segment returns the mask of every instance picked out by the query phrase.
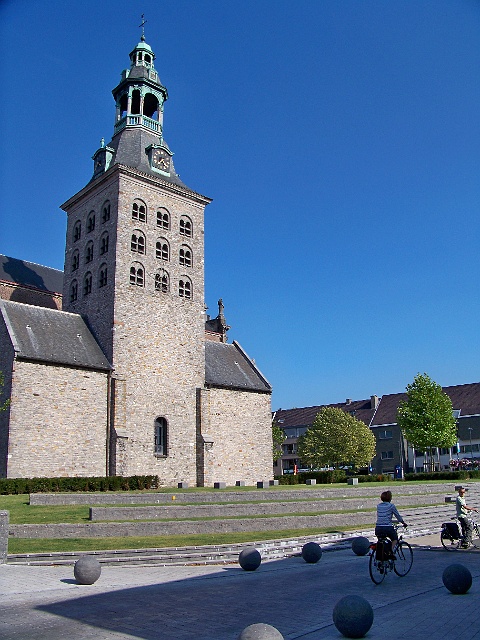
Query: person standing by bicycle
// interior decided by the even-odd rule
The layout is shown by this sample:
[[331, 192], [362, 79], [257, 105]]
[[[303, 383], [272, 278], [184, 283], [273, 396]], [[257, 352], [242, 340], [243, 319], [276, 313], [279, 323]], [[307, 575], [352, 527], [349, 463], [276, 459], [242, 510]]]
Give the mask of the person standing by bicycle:
[[392, 494], [390, 490], [382, 492], [380, 497], [382, 502], [377, 505], [377, 519], [375, 529], [375, 534], [377, 538], [384, 537], [389, 538], [392, 542], [392, 552], [395, 552], [398, 540], [398, 536], [392, 521], [393, 516], [407, 528], [407, 525], [392, 502]]
[[461, 525], [463, 537], [462, 548], [468, 548], [472, 542], [472, 536], [473, 528], [468, 515], [468, 511], [473, 511], [478, 512], [478, 508], [470, 507], [466, 504], [465, 494], [467, 490], [464, 486], [457, 487], [458, 495], [456, 499], [456, 515]]

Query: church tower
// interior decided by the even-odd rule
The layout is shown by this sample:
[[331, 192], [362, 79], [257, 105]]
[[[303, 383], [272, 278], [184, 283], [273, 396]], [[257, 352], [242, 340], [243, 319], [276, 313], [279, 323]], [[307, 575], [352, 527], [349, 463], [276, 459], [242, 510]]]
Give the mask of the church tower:
[[82, 315], [112, 366], [110, 385], [107, 438], [111, 444], [109, 471], [120, 475], [157, 474], [162, 482], [196, 482], [197, 398], [205, 382], [204, 251], [204, 210], [210, 199], [191, 190], [181, 181], [174, 168], [173, 155], [163, 136], [163, 113], [168, 94], [154, 66], [155, 55], [143, 37], [130, 54], [130, 68], [122, 72], [120, 82], [113, 90], [115, 117], [113, 138], [95, 152], [93, 176], [86, 186], [61, 206], [68, 216], [66, 242], [63, 310]]

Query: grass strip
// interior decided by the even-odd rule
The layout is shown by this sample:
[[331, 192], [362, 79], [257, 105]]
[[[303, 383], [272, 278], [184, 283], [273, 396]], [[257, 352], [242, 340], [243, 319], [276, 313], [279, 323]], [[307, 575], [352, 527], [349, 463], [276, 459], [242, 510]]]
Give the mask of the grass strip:
[[351, 527], [345, 526], [302, 529], [279, 530], [252, 532], [161, 536], [139, 537], [128, 537], [48, 539], [31, 539], [9, 538], [8, 554], [40, 553], [134, 549], [179, 548], [195, 546], [234, 544], [248, 542], [259, 542], [265, 540], [271, 540], [288, 539], [316, 535], [348, 532], [358, 530], [359, 528], [371, 526], [370, 522]]

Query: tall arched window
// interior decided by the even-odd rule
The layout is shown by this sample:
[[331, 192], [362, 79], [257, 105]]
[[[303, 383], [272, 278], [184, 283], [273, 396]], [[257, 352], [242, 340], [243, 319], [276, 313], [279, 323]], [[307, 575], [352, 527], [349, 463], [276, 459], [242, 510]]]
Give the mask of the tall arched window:
[[179, 281], [179, 296], [188, 299], [192, 299], [193, 292], [192, 291], [192, 286], [191, 282], [188, 277], [183, 276]]
[[100, 254], [103, 255], [107, 253], [108, 252], [109, 242], [109, 237], [108, 233], [104, 233], [101, 238], [100, 243]]
[[156, 243], [156, 258], [166, 261], [169, 261], [169, 245], [166, 239], [160, 238]]
[[95, 212], [91, 211], [87, 219], [87, 233], [93, 232], [95, 228]]
[[84, 285], [83, 292], [84, 296], [86, 296], [90, 294], [92, 290], [92, 274], [88, 271], [85, 275], [84, 280]]
[[77, 250], [75, 250], [72, 255], [72, 259], [71, 268], [72, 272], [78, 270], [80, 262], [79, 261], [79, 251]]
[[188, 237], [192, 237], [192, 228], [193, 230], [191, 219], [186, 216], [182, 216], [180, 220], [180, 225], [179, 230], [181, 235]]
[[81, 236], [81, 222], [79, 221], [77, 221], [74, 226], [73, 233], [73, 241], [75, 242], [79, 240]]
[[144, 202], [140, 200], [135, 200], [132, 206], [132, 219], [137, 220], [141, 222], [146, 222], [147, 215], [147, 211], [146, 206]]
[[155, 275], [155, 290], [164, 293], [169, 293], [169, 274], [165, 270], [161, 269]]
[[94, 253], [94, 246], [92, 241], [88, 242], [85, 248], [85, 264], [86, 264], [90, 263], [93, 259]]
[[191, 267], [192, 265], [192, 253], [190, 248], [186, 245], [182, 245], [180, 248], [179, 253], [179, 264], [183, 266]]
[[170, 216], [167, 210], [163, 208], [160, 208], [157, 212], [157, 226], [163, 229], [168, 230], [170, 227]]
[[141, 232], [135, 230], [131, 237], [131, 251], [136, 252], [140, 254], [145, 254], [145, 238]]
[[110, 218], [110, 211], [111, 207], [110, 203], [107, 201], [103, 204], [102, 211], [102, 216], [101, 220], [103, 224], [104, 223], [107, 222]]
[[78, 284], [77, 280], [73, 280], [70, 286], [70, 302], [74, 302], [77, 300], [78, 296]]
[[145, 273], [143, 265], [139, 263], [133, 263], [130, 269], [130, 284], [141, 287], [144, 287], [144, 281]]
[[98, 285], [100, 289], [101, 288], [107, 285], [107, 267], [106, 263], [104, 263], [100, 266], [99, 273]]
[[162, 417], [160, 417], [155, 420], [154, 427], [154, 451], [155, 455], [160, 456], [167, 456], [167, 445], [168, 427], [166, 419]]

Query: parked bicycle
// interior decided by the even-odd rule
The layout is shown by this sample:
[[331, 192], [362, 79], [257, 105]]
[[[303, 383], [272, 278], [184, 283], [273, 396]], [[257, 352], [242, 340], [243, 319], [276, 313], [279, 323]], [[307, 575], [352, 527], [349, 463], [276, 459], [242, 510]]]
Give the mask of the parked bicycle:
[[[462, 548], [464, 544], [464, 537], [462, 533], [461, 527], [457, 519], [456, 521], [442, 523], [442, 528], [440, 534], [441, 545], [448, 551], [454, 551]], [[472, 527], [472, 542], [471, 546], [476, 547], [480, 547], [480, 524], [471, 518], [470, 520]]]
[[[395, 574], [401, 577], [407, 575], [411, 568], [413, 563], [413, 552], [409, 543], [404, 540], [401, 533], [398, 538], [398, 543], [394, 553], [392, 550], [392, 541], [385, 537], [379, 537], [376, 543], [372, 543], [370, 546], [369, 573], [372, 580], [375, 584], [380, 584], [384, 579], [388, 572], [394, 571]], [[394, 527], [398, 531], [399, 524]]]

